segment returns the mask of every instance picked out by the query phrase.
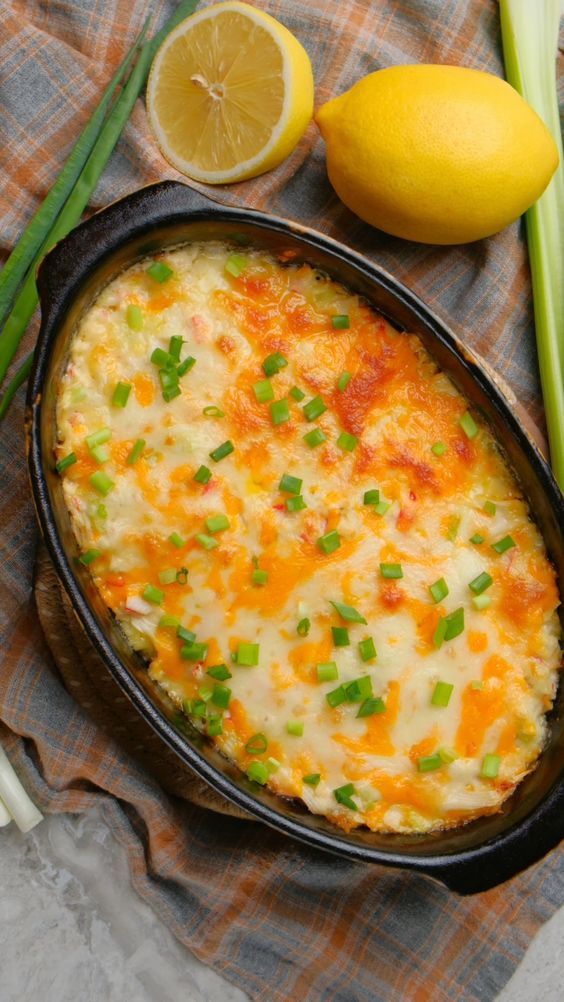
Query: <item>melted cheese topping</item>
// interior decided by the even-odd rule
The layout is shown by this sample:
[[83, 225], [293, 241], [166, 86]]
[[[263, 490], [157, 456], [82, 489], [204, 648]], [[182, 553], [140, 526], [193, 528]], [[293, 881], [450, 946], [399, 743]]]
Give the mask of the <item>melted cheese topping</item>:
[[[544, 715], [554, 698], [559, 659], [558, 594], [539, 532], [487, 429], [478, 422], [466, 425], [467, 403], [414, 337], [396, 331], [357, 297], [306, 265], [282, 264], [257, 251], [235, 252], [221, 243], [186, 246], [159, 256], [172, 273], [153, 277], [145, 260], [113, 280], [83, 317], [73, 341], [58, 403], [58, 461], [74, 451], [77, 461], [64, 470], [64, 490], [75, 533], [97, 587], [132, 642], [150, 661], [149, 673], [239, 767], [283, 796], [301, 798], [312, 812], [325, 814], [346, 831], [361, 823], [377, 831], [424, 831], [456, 825], [497, 809], [538, 758], [545, 733]], [[196, 360], [179, 378], [156, 348], [168, 353], [172, 336], [183, 338], [182, 356]], [[266, 379], [261, 363], [272, 353], [282, 354], [284, 363], [256, 397], [254, 385]], [[302, 480], [297, 501], [279, 486], [284, 473]], [[320, 396], [327, 410], [309, 422], [303, 405]], [[493, 579], [478, 601], [470, 585], [484, 572]], [[272, 401], [286, 401], [288, 419], [273, 424]], [[428, 588], [443, 577], [449, 592], [436, 603]], [[352, 607], [364, 622], [346, 620], [332, 602]], [[234, 450], [216, 462], [209, 454], [229, 440]], [[113, 395], [118, 382], [130, 387], [125, 407]], [[303, 437], [317, 427], [324, 441], [312, 448]], [[500, 554], [491, 545], [509, 535], [515, 544]], [[177, 383], [180, 390], [166, 403], [162, 387]], [[364, 492], [379, 490], [379, 505], [364, 503]], [[202, 465], [212, 472], [207, 484], [194, 477]], [[100, 430], [105, 441], [97, 448], [85, 439]], [[197, 636], [194, 641], [177, 635], [176, 623]]]

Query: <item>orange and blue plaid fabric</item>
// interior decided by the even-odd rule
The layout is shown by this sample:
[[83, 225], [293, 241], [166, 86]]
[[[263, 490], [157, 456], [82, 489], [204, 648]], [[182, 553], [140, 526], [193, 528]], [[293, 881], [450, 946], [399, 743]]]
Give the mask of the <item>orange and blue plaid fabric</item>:
[[[470, 899], [459, 899], [437, 884], [412, 874], [353, 864], [306, 848], [256, 823], [224, 818], [194, 806], [174, 802], [73, 702], [48, 655], [32, 600], [32, 574], [37, 531], [25, 474], [22, 391], [0, 433], [0, 618], [3, 655], [0, 676], [0, 736], [22, 779], [45, 812], [80, 812], [97, 803], [118, 840], [127, 850], [134, 887], [188, 948], [255, 999], [283, 1002], [290, 998], [342, 1002], [491, 1000], [508, 980], [538, 928], [564, 901], [564, 856], [557, 851], [507, 885]], [[530, 283], [522, 223], [514, 224], [494, 238], [464, 247], [439, 248], [402, 242], [364, 225], [338, 201], [327, 180], [322, 142], [313, 123], [292, 156], [277, 170], [247, 183], [200, 192], [223, 203], [264, 209], [304, 222], [363, 252], [413, 288], [473, 347], [501, 372], [534, 419], [542, 419], [534, 346]], [[57, 175], [106, 82], [151, 9], [159, 25], [176, 5], [168, 0], [102, 0], [94, 5], [88, 0], [0, 0], [0, 251], [6, 255]], [[498, 4], [492, 0], [254, 0], [295, 32], [310, 54], [315, 72], [317, 105], [346, 89], [364, 74], [388, 65], [409, 62], [454, 63], [502, 74]], [[148, 129], [141, 99], [90, 203], [94, 210], [143, 184], [179, 175], [162, 159]], [[22, 348], [30, 350], [38, 329], [35, 317]]]

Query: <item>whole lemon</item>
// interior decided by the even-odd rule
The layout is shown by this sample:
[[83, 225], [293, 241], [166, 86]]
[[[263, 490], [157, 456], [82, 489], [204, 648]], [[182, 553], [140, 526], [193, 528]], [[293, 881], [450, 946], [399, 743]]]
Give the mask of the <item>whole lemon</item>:
[[367, 222], [395, 236], [432, 244], [461, 244], [492, 235], [520, 216], [542, 194], [558, 164], [558, 150], [550, 133], [538, 115], [505, 81], [485, 72], [448, 65], [408, 65], [386, 68], [364, 77], [347, 92], [323, 105], [315, 117], [326, 144], [328, 176], [342, 202]]

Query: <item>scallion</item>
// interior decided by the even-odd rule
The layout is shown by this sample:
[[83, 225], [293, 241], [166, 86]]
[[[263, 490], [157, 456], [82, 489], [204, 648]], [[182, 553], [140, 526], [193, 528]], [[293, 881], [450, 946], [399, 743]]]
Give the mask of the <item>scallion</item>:
[[325, 434], [320, 428], [314, 428], [303, 436], [303, 439], [310, 448], [314, 448], [326, 441], [327, 436]]
[[218, 681], [224, 681], [233, 677], [229, 670], [225, 664], [220, 664], [209, 667], [206, 672], [211, 677]]
[[429, 587], [429, 591], [434, 602], [438, 603], [448, 596], [449, 592], [448, 586], [444, 578], [440, 578]]
[[141, 308], [137, 305], [133, 304], [128, 304], [126, 311], [126, 323], [131, 330], [138, 332], [143, 329], [144, 320]]
[[210, 452], [209, 455], [212, 460], [217, 463], [224, 458], [234, 452], [234, 447], [231, 441], [227, 440], [215, 449]]
[[348, 329], [350, 326], [350, 319], [348, 315], [335, 315], [331, 317], [332, 324], [333, 329]]
[[478, 533], [476, 533], [471, 536], [469, 541], [473, 544], [475, 545], [479, 545], [483, 543], [485, 541], [485, 537]]
[[91, 450], [99, 445], [103, 444], [110, 440], [112, 434], [110, 428], [104, 427], [87, 436], [85, 440], [89, 450]]
[[286, 422], [290, 419], [290, 416], [288, 400], [284, 398], [280, 400], [272, 402], [269, 407], [272, 424], [276, 427]]
[[164, 585], [168, 585], [176, 581], [176, 576], [177, 572], [175, 568], [168, 568], [158, 572], [159, 582]]
[[363, 662], [367, 662], [376, 659], [377, 653], [374, 641], [372, 637], [368, 637], [358, 643], [359, 654]]
[[466, 411], [460, 418], [458, 423], [468, 439], [472, 439], [478, 434], [478, 427], [469, 411]]
[[249, 755], [259, 755], [264, 753], [268, 747], [268, 742], [266, 736], [262, 733], [258, 733], [253, 735], [245, 744], [245, 749]]
[[506, 536], [499, 540], [495, 543], [493, 543], [491, 548], [497, 553], [501, 555], [511, 548], [516, 546], [514, 539], [510, 535], [506, 535]]
[[289, 395], [298, 402], [304, 401], [306, 395], [303, 391], [296, 386], [293, 386], [289, 391]]
[[259, 644], [243, 642], [244, 643], [239, 643], [236, 653], [236, 663], [241, 666], [253, 667], [258, 665], [260, 650]]
[[263, 586], [267, 584], [269, 576], [267, 571], [259, 568], [255, 568], [252, 573], [252, 584], [256, 586]]
[[431, 450], [435, 456], [439, 457], [445, 454], [447, 447], [445, 443], [441, 441], [437, 441], [431, 446]]
[[59, 474], [63, 472], [71, 466], [77, 463], [77, 457], [74, 452], [70, 452], [64, 457], [55, 464], [56, 469]]
[[128, 401], [131, 390], [131, 384], [122, 382], [118, 382], [114, 390], [111, 400], [112, 406], [121, 408], [125, 407]]
[[353, 784], [349, 783], [333, 790], [333, 795], [338, 804], [345, 806], [351, 810], [355, 811], [358, 810], [357, 806], [351, 798], [357, 793]]
[[341, 539], [340, 535], [336, 530], [332, 530], [321, 537], [317, 539], [317, 546], [324, 554], [329, 555], [341, 547]]
[[80, 555], [79, 560], [83, 565], [88, 566], [92, 563], [102, 555], [102, 553], [99, 549], [91, 548], [86, 551]]
[[492, 517], [496, 514], [497, 508], [496, 504], [488, 500], [484, 503], [483, 508], [484, 512], [491, 517]]
[[302, 637], [306, 637], [309, 633], [311, 626], [311, 621], [307, 618], [303, 618], [298, 622], [297, 627], [297, 631], [298, 635]]
[[179, 378], [181, 378], [189, 371], [193, 368], [196, 363], [196, 359], [192, 356], [187, 356], [176, 368], [176, 373]]
[[346, 621], [364, 624], [366, 625], [367, 621], [355, 608], [340, 602], [330, 600], [330, 603], [338, 614]]
[[420, 757], [417, 761], [417, 767], [419, 772], [425, 772], [434, 771], [442, 767], [443, 761], [441, 757], [437, 752], [431, 755]]
[[160, 284], [162, 284], [172, 277], [174, 271], [162, 261], [156, 261], [146, 269], [146, 273], [155, 281]]
[[169, 542], [171, 542], [175, 547], [180, 549], [186, 545], [185, 541], [177, 532], [173, 532], [168, 538]]
[[316, 665], [316, 670], [317, 680], [320, 682], [324, 682], [333, 681], [338, 679], [338, 669], [335, 662], [329, 662]]
[[137, 439], [131, 449], [127, 457], [126, 461], [128, 465], [132, 465], [136, 464], [140, 457], [146, 445], [146, 441], [142, 439]]
[[341, 432], [336, 441], [336, 445], [344, 451], [353, 452], [358, 443], [358, 438], [355, 436], [346, 432]]
[[307, 505], [302, 495], [297, 495], [286, 499], [285, 503], [286, 509], [290, 512], [294, 512], [303, 510], [307, 508]]
[[368, 698], [373, 696], [372, 685], [372, 681], [370, 675], [365, 675], [343, 685], [345, 692], [347, 701], [352, 703], [355, 702], [360, 702]]
[[339, 377], [337, 381], [337, 388], [339, 392], [343, 392], [346, 388], [351, 380], [352, 376], [348, 371], [344, 371]]
[[286, 723], [286, 730], [289, 735], [296, 736], [303, 736], [304, 730], [304, 725], [302, 721], [291, 720]]
[[490, 587], [493, 583], [493, 579], [486, 571], [482, 572], [469, 583], [469, 587], [475, 595], [479, 595]]
[[380, 501], [380, 493], [378, 489], [371, 489], [363, 493], [363, 505], [368, 506], [378, 505]]
[[250, 763], [246, 771], [248, 779], [261, 785], [265, 785], [267, 782], [270, 774], [267, 764], [257, 760]]
[[180, 361], [180, 357], [184, 340], [181, 335], [172, 335], [170, 339], [168, 352], [171, 358], [177, 363]]
[[217, 418], [221, 418], [225, 416], [225, 412], [215, 405], [209, 405], [203, 408], [203, 415], [207, 417]]
[[326, 694], [326, 701], [331, 708], [335, 708], [347, 700], [347, 695], [344, 686], [340, 684], [340, 686]]
[[197, 642], [193, 642], [186, 645], [181, 648], [180, 653], [181, 658], [192, 661], [204, 661], [207, 655], [208, 649], [208, 645], [205, 643]]
[[350, 646], [350, 639], [348, 629], [343, 627], [331, 627], [333, 643], [336, 647]]
[[229, 518], [224, 514], [219, 514], [215, 516], [210, 516], [206, 518], [205, 522], [208, 532], [213, 534], [227, 530], [230, 526]]
[[491, 753], [488, 753], [484, 755], [480, 771], [480, 777], [482, 778], [493, 779], [497, 777], [499, 773], [499, 769], [502, 761], [499, 755]]
[[301, 491], [303, 480], [289, 474], [284, 474], [279, 482], [278, 489], [283, 492], [295, 495], [299, 495]]
[[275, 375], [283, 368], [288, 365], [288, 361], [280, 353], [276, 352], [266, 357], [262, 364], [263, 371], [268, 378]]
[[204, 533], [199, 533], [194, 537], [197, 543], [206, 550], [210, 551], [215, 548], [219, 545], [218, 541], [214, 538]]
[[214, 685], [211, 700], [213, 704], [219, 708], [226, 709], [229, 705], [232, 689], [218, 683], [219, 684]]
[[318, 773], [312, 773], [302, 777], [302, 781], [306, 784], [313, 787], [317, 787], [321, 779], [321, 775]]
[[257, 402], [264, 403], [274, 400], [274, 391], [271, 383], [269, 379], [265, 379], [253, 384], [253, 389]]
[[237, 253], [231, 253], [228, 258], [225, 264], [225, 271], [229, 273], [232, 277], [239, 278], [247, 266], [247, 260], [245, 256]]
[[454, 687], [454, 685], [443, 681], [438, 681], [435, 685], [431, 698], [431, 705], [443, 708], [448, 706]]
[[307, 421], [313, 421], [324, 413], [327, 409], [327, 407], [320, 396], [316, 396], [303, 406], [303, 412]]
[[382, 714], [387, 710], [384, 701], [379, 697], [367, 697], [362, 703], [356, 715], [358, 719], [378, 714]]
[[177, 634], [178, 638], [182, 640], [187, 644], [193, 644], [196, 640], [196, 634], [181, 625], [177, 625]]
[[91, 485], [97, 492], [103, 496], [107, 496], [115, 485], [109, 476], [104, 471], [100, 470], [94, 473], [88, 478]]
[[142, 592], [142, 596], [146, 601], [160, 606], [164, 600], [164, 592], [151, 584], [147, 584]]
[[380, 563], [380, 572], [382, 577], [386, 579], [399, 579], [403, 578], [403, 570], [401, 564], [397, 563]]
[[491, 605], [492, 600], [491, 596], [483, 594], [473, 596], [472, 600], [472, 604], [474, 608], [478, 611], [483, 611]]
[[215, 715], [209, 717], [206, 724], [206, 732], [209, 737], [213, 737], [221, 735], [223, 732], [223, 723], [220, 715]]
[[212, 474], [210, 469], [204, 465], [201, 465], [198, 469], [194, 475], [193, 479], [197, 482], [203, 484], [207, 484], [211, 478]]

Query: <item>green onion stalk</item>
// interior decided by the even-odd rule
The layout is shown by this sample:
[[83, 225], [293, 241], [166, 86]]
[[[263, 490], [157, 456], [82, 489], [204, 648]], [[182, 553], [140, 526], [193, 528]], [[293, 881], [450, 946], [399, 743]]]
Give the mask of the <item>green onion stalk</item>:
[[[156, 52], [169, 32], [195, 9], [198, 0], [183, 0], [164, 26], [151, 40], [143, 45], [127, 81], [112, 105], [75, 181], [74, 173], [87, 145], [84, 141], [64, 184], [60, 186], [58, 195], [41, 215], [50, 194], [23, 235], [2, 272], [10, 265], [4, 288], [5, 297], [17, 288], [22, 277], [22, 263], [31, 260], [25, 279], [0, 335], [0, 384], [4, 378], [37, 304], [36, 270], [45, 253], [77, 224], [127, 122], [136, 101], [143, 87]], [[17, 390], [25, 379], [31, 364], [28, 357], [7, 387], [4, 397], [0, 402], [0, 420]], [[148, 27], [147, 21], [142, 32], [117, 73], [121, 79], [138, 49]], [[72, 175], [74, 183], [69, 195], [67, 191], [68, 180]], [[16, 265], [11, 265], [15, 255]]]
[[507, 80], [537, 112], [549, 129], [559, 149], [560, 164], [545, 192], [526, 214], [526, 223], [533, 292], [537, 350], [553, 471], [560, 488], [564, 491], [564, 169], [555, 81], [555, 60], [558, 49], [558, 36], [561, 0], [499, 0], [503, 48]]

